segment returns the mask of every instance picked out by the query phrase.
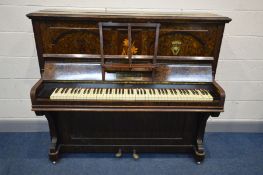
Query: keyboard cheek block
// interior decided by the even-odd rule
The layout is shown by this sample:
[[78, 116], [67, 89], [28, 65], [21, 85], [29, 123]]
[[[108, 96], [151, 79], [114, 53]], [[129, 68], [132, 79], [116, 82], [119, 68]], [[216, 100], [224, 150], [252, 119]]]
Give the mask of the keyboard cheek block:
[[131, 154], [134, 159], [138, 159], [140, 153], [148, 152], [159, 153], [191, 153], [199, 165], [205, 159], [204, 135], [207, 119], [211, 117], [218, 117], [224, 109], [225, 93], [223, 89], [215, 80], [218, 60], [225, 24], [231, 21], [230, 18], [208, 13], [193, 14], [183, 13], [178, 14], [150, 13], [131, 14], [125, 13], [103, 13], [83, 11], [51, 10], [42, 10], [26, 15], [32, 20], [41, 76], [40, 80], [33, 86], [30, 93], [33, 111], [39, 116], [46, 116], [49, 126], [51, 143], [48, 154], [51, 161], [55, 164], [62, 153], [73, 152], [113, 152], [117, 158], [126, 153]]

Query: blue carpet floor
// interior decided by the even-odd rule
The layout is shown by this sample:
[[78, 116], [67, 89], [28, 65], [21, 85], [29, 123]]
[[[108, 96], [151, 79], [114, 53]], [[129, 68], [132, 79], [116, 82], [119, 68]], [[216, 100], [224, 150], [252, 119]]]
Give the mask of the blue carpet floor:
[[263, 175], [263, 134], [209, 133], [205, 134], [206, 150], [207, 157], [202, 165], [196, 165], [191, 155], [173, 154], [141, 154], [141, 159], [134, 161], [129, 154], [120, 159], [114, 158], [114, 154], [65, 154], [56, 165], [51, 164], [47, 156], [49, 144], [49, 133], [0, 133], [0, 175], [80, 175], [84, 174], [97, 175], [140, 175], [138, 174], [148, 175], [200, 175]]

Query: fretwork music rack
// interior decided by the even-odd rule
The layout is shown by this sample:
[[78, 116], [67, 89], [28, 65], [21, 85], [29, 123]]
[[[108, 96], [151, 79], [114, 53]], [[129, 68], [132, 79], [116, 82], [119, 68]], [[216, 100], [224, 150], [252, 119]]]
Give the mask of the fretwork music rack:
[[[101, 58], [102, 74], [102, 80], [105, 81], [105, 72], [113, 72], [132, 71], [147, 72], [151, 72], [152, 74], [152, 80], [154, 80], [154, 74], [156, 66], [156, 62], [158, 49], [158, 44], [159, 36], [160, 24], [158, 23], [123, 23], [103, 22], [99, 22], [100, 47]], [[128, 54], [126, 55], [115, 55], [115, 58], [122, 58], [127, 59], [128, 57], [128, 63], [114, 63], [116, 64], [111, 63], [107, 63], [107, 55], [104, 55], [104, 51], [103, 30], [104, 27], [127, 27], [128, 35]], [[133, 56], [131, 51], [132, 33], [132, 27], [149, 28], [155, 28], [155, 38], [154, 49], [154, 53], [150, 62], [146, 63], [141, 63], [134, 64], [132, 60]], [[141, 55], [140, 58], [149, 58], [149, 56], [145, 55]]]

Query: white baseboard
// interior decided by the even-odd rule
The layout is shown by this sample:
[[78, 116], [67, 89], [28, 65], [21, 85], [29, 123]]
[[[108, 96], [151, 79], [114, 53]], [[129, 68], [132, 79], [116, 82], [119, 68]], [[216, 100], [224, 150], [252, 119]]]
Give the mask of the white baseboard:
[[[207, 132], [263, 132], [263, 120], [225, 120], [221, 119], [223, 120], [209, 120], [207, 124], [206, 131]], [[2, 119], [4, 118], [0, 119], [0, 132], [48, 132], [48, 125], [46, 120], [44, 119], [33, 118], [27, 119]]]

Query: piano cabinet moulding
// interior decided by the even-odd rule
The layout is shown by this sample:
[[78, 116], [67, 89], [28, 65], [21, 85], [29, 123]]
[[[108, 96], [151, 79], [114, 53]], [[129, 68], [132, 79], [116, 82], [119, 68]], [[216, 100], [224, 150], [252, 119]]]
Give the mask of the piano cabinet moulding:
[[[224, 110], [225, 92], [215, 80], [216, 70], [225, 24], [231, 21], [230, 18], [212, 14], [199, 14], [177, 13], [165, 14], [161, 13], [137, 14], [130, 14], [96, 13], [80, 11], [48, 10], [43, 10], [26, 15], [32, 20], [41, 76], [41, 79], [33, 86], [30, 93], [33, 111], [38, 115], [45, 115], [49, 124], [51, 143], [49, 151], [49, 157], [52, 162], [56, 162], [63, 152], [116, 152], [118, 157], [123, 153], [133, 153], [134, 158], [138, 158], [138, 153], [149, 152], [166, 152], [175, 153], [179, 152], [192, 153], [195, 159], [199, 163], [204, 160], [205, 154], [203, 139], [207, 120], [210, 116], [217, 117]], [[131, 101], [126, 99], [116, 100], [114, 96], [112, 100], [99, 99], [99, 93], [111, 92], [119, 90], [117, 95], [124, 93], [125, 89], [130, 93], [135, 91], [138, 99]], [[87, 99], [78, 100], [67, 97], [62, 98], [62, 94], [70, 90], [72, 94], [92, 91], [96, 96], [95, 100]], [[144, 100], [138, 100], [140, 96], [151, 92], [151, 96], [155, 90], [160, 94], [160, 98], [179, 95], [179, 100], [153, 101], [145, 95]], [[209, 94], [211, 95], [210, 101], [201, 101], [205, 98], [193, 101], [197, 97], [204, 97]], [[52, 99], [52, 94], [59, 92], [62, 99]], [[100, 24], [105, 24], [100, 32]], [[158, 26], [158, 30], [153, 27], [148, 26]]]

